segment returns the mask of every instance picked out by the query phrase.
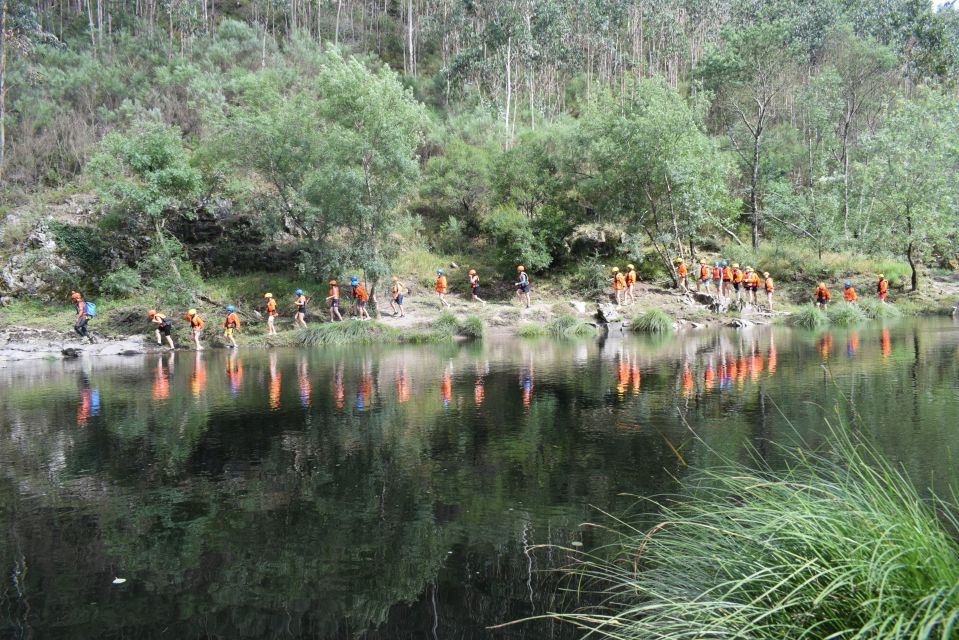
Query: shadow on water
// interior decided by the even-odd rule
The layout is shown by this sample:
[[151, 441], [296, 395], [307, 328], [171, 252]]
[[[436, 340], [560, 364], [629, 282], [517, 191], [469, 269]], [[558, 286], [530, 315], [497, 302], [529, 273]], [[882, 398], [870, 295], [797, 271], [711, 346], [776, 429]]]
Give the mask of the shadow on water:
[[559, 550], [529, 550], [530, 545], [600, 544], [602, 533], [578, 525], [595, 517], [594, 507], [615, 511], [632, 504], [624, 492], [647, 495], [668, 491], [689, 465], [708, 466], [721, 456], [748, 461], [752, 450], [776, 465], [779, 443], [822, 443], [825, 416], [864, 425], [882, 450], [930, 487], [952, 484], [959, 407], [959, 330], [949, 322], [925, 322], [804, 333], [781, 329], [694, 332], [670, 338], [611, 337], [602, 341], [493, 341], [459, 346], [363, 347], [297, 351], [182, 352], [139, 358], [25, 364], [0, 370], [0, 512], [5, 525], [0, 551], [9, 578], [0, 590], [6, 637], [65, 637], [568, 638], [575, 634], [544, 621], [488, 632], [486, 626], [558, 609], [563, 595], [549, 570], [568, 561]]

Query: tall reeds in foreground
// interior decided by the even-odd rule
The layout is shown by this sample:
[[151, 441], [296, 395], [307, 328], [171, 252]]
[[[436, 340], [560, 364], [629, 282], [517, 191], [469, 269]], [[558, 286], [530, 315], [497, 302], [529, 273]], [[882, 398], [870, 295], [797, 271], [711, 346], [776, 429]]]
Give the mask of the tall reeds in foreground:
[[577, 612], [552, 615], [601, 637], [629, 640], [736, 639], [746, 640], [958, 638], [959, 634], [959, 545], [955, 536], [959, 528], [953, 507], [940, 501], [923, 501], [911, 481], [862, 445], [841, 437], [832, 457], [793, 454], [786, 472], [757, 471], [741, 466], [703, 472], [684, 481], [680, 497], [660, 506], [658, 518], [636, 529], [620, 521], [612, 527], [619, 541], [582, 557], [567, 571], [578, 580], [577, 590], [600, 602]]

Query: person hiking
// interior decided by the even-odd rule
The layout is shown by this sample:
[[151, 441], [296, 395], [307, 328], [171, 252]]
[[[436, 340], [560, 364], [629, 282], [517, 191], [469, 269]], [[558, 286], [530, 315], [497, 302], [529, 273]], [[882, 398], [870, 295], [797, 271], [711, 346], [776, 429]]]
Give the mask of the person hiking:
[[878, 280], [876, 288], [877, 294], [879, 299], [882, 304], [886, 304], [887, 297], [888, 293], [888, 281], [885, 279], [884, 274], [879, 273], [878, 276]]
[[858, 297], [856, 292], [851, 282], [846, 280], [843, 284], [844, 286], [843, 297], [845, 302], [849, 303], [853, 303], [857, 301]]
[[758, 306], [758, 291], [760, 284], [760, 278], [758, 273], [751, 266], [747, 266], [745, 270], [745, 281], [747, 286], [748, 302], [754, 306]]
[[831, 294], [824, 282], [820, 282], [814, 291], [815, 303], [817, 308], [824, 310], [826, 310], [831, 299]]
[[447, 279], [442, 268], [438, 268], [436, 271], [437, 275], [435, 286], [435, 290], [441, 303], [448, 308], [452, 307], [446, 299], [446, 295], [448, 290], [448, 284]]
[[148, 314], [152, 324], [156, 325], [155, 333], [158, 346], [163, 344], [162, 336], [166, 341], [171, 350], [175, 349], [171, 336], [173, 325], [172, 321], [163, 314], [155, 310], [149, 309]]
[[688, 283], [688, 268], [683, 258], [676, 258], [674, 262], [680, 289], [684, 292], [689, 292]]
[[476, 302], [479, 302], [486, 306], [486, 302], [479, 297], [480, 289], [480, 281], [475, 269], [471, 269], [468, 274], [468, 278], [471, 290], [471, 299]]
[[195, 308], [190, 308], [184, 316], [184, 319], [190, 322], [192, 339], [197, 351], [203, 350], [204, 348], [200, 343], [200, 338], [205, 324]]
[[626, 283], [625, 298], [626, 302], [635, 303], [635, 286], [638, 280], [638, 276], [635, 265], [631, 264], [628, 264], [625, 276]]
[[297, 289], [294, 293], [296, 297], [294, 303], [296, 309], [294, 317], [294, 324], [299, 327], [305, 328], [306, 324], [305, 320], [306, 316], [308, 299], [304, 294], [303, 289]]
[[768, 306], [770, 311], [774, 310], [773, 309], [773, 296], [775, 289], [773, 280], [768, 272], [763, 272], [763, 279], [764, 277], [763, 285], [766, 293]]
[[701, 259], [699, 262], [699, 276], [697, 280], [697, 291], [704, 290], [702, 291], [708, 295], [709, 291], [711, 272], [709, 266], [705, 260]]
[[745, 279], [745, 275], [738, 263], [733, 263], [732, 268], [732, 285], [735, 292], [736, 301], [739, 302], [743, 283]]
[[237, 344], [233, 333], [240, 328], [240, 323], [239, 316], [236, 314], [234, 305], [230, 305], [226, 307], [227, 315], [223, 323], [224, 331], [224, 337], [231, 343], [227, 346], [230, 348], [237, 348]]
[[355, 303], [357, 308], [360, 321], [371, 319], [367, 307], [369, 294], [363, 284], [359, 282], [359, 277], [353, 276], [351, 280], [352, 291]]
[[398, 276], [394, 275], [392, 277], [390, 308], [394, 309], [393, 316], [399, 315], [401, 317], [405, 317], [403, 306], [406, 288], [404, 283], [399, 280]]
[[337, 319], [343, 322], [343, 318], [340, 312], [340, 290], [336, 279], [331, 279], [329, 282], [329, 294], [325, 299], [329, 305], [331, 322]]
[[266, 300], [265, 311], [267, 319], [267, 323], [268, 335], [276, 335], [277, 333], [274, 323], [274, 319], [279, 315], [277, 311], [277, 305], [272, 293], [265, 293], [264, 297]]
[[619, 268], [614, 266], [611, 270], [613, 278], [612, 282], [612, 286], [617, 306], [621, 308], [623, 295], [627, 286], [625, 276], [620, 272]]
[[88, 313], [88, 306], [82, 295], [76, 291], [72, 291], [70, 296], [76, 307], [76, 318], [73, 326], [74, 330], [79, 337], [87, 339], [91, 344], [96, 343], [95, 338], [89, 334], [87, 326], [90, 318], [90, 313]]
[[733, 272], [727, 261], [723, 260], [721, 263], [722, 269], [722, 284], [723, 296], [727, 298], [731, 296], [731, 289], [733, 274]]
[[529, 278], [523, 265], [517, 265], [518, 278], [514, 285], [516, 289], [517, 296], [521, 298], [525, 297], [526, 307], [529, 308], [531, 304], [530, 293], [531, 286]]

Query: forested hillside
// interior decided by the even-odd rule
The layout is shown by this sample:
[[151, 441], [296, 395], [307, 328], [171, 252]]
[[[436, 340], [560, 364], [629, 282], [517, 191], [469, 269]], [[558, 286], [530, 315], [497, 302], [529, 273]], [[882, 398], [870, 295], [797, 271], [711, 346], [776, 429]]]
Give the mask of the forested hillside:
[[[644, 273], [666, 275], [672, 258], [719, 247], [745, 260], [766, 242], [803, 244], [816, 252], [833, 251], [906, 259], [913, 268], [910, 285], [917, 288], [923, 267], [954, 265], [959, 217], [959, 100], [959, 11], [920, 0], [632, 0], [373, 0], [292, 0], [285, 2], [190, 0], [4, 0], [0, 82], [0, 211], [13, 211], [0, 236], [5, 253], [16, 247], [55, 290], [77, 280], [108, 294], [123, 295], [149, 290], [196, 291], [204, 274], [264, 270], [295, 272], [321, 278], [362, 267], [375, 283], [387, 275], [402, 251], [477, 254], [505, 271], [520, 261], [534, 273], [560, 269], [585, 286], [601, 280], [603, 260], [615, 256], [637, 261]], [[24, 237], [48, 206], [76, 193], [96, 193], [95, 204], [79, 218], [49, 223], [65, 261], [54, 272]]]

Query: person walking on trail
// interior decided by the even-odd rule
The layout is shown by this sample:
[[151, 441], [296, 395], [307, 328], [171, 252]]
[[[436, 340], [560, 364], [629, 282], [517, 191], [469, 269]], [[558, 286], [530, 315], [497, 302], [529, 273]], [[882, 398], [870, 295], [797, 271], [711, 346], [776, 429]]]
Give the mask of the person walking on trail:
[[716, 295], [721, 298], [723, 297], [723, 291], [722, 268], [719, 261], [714, 261], [711, 277], [712, 277], [713, 285], [716, 290]]
[[674, 263], [679, 283], [679, 287], [681, 291], [688, 293], [689, 290], [688, 285], [688, 268], [683, 258], [675, 258]]
[[878, 276], [878, 280], [876, 288], [877, 294], [879, 299], [882, 304], [886, 304], [887, 297], [888, 293], [888, 281], [885, 279], [884, 274], [879, 273]]
[[277, 305], [272, 293], [264, 293], [264, 297], [266, 300], [265, 311], [267, 319], [267, 325], [268, 335], [276, 335], [277, 333], [274, 322], [276, 316], [278, 316], [277, 309]]
[[435, 286], [435, 290], [441, 303], [447, 308], [451, 308], [450, 303], [446, 300], [446, 296], [448, 289], [448, 282], [443, 269], [439, 267], [436, 271], [437, 275]]
[[824, 282], [820, 282], [814, 291], [815, 303], [817, 309], [826, 310], [831, 299], [831, 294]]
[[625, 300], [630, 303], [635, 303], [636, 299], [635, 294], [635, 286], [638, 280], [638, 276], [635, 265], [631, 264], [627, 264], [627, 271], [625, 276], [626, 282]]
[[230, 343], [227, 348], [237, 348], [237, 344], [235, 340], [234, 334], [240, 327], [240, 323], [239, 316], [236, 314], [234, 305], [230, 305], [226, 307], [227, 315], [223, 323], [224, 331], [224, 336]]
[[699, 262], [699, 276], [697, 282], [697, 291], [701, 290], [708, 295], [709, 292], [711, 271], [707, 263], [703, 258]]
[[336, 279], [332, 279], [328, 282], [330, 287], [329, 294], [325, 300], [329, 305], [331, 323], [337, 319], [343, 322], [343, 318], [340, 312], [340, 290]]
[[156, 325], [155, 330], [156, 339], [158, 346], [163, 344], [161, 336], [165, 339], [170, 349], [174, 351], [175, 347], [171, 335], [173, 326], [172, 321], [163, 314], [155, 310], [149, 309], [148, 314], [152, 324]]
[[856, 292], [851, 282], [846, 280], [843, 284], [844, 286], [843, 297], [844, 301], [848, 303], [852, 303], [856, 302], [858, 297]]
[[758, 306], [758, 291], [760, 284], [760, 278], [758, 273], [751, 266], [747, 266], [745, 270], [746, 286], [748, 297], [748, 303], [754, 306]]
[[364, 285], [360, 282], [358, 277], [352, 275], [351, 282], [353, 297], [357, 308], [360, 321], [371, 320], [367, 306], [368, 306], [369, 294]]
[[619, 268], [614, 266], [611, 271], [613, 279], [612, 286], [617, 307], [622, 307], [622, 299], [627, 286], [625, 276], [620, 272]]
[[88, 306], [82, 295], [76, 291], [72, 291], [70, 296], [76, 307], [76, 316], [73, 328], [77, 335], [82, 338], [86, 339], [92, 344], [96, 342], [93, 336], [89, 334], [87, 326], [91, 315], [88, 311]]
[[294, 304], [296, 308], [294, 318], [294, 325], [301, 328], [306, 328], [306, 316], [308, 299], [304, 294], [303, 289], [297, 289], [294, 293], [295, 297]]
[[732, 268], [732, 286], [735, 291], [735, 296], [736, 302], [740, 302], [741, 290], [745, 279], [745, 275], [738, 263], [733, 263]]
[[523, 265], [517, 265], [518, 278], [514, 285], [516, 289], [517, 296], [521, 298], [525, 297], [526, 308], [529, 308], [531, 304], [530, 291], [531, 287], [529, 278]]
[[391, 279], [392, 280], [391, 291], [391, 297], [390, 306], [393, 311], [393, 316], [399, 315], [401, 317], [405, 317], [403, 306], [406, 288], [396, 275], [393, 275]]
[[775, 290], [774, 283], [768, 271], [763, 273], [764, 283], [764, 287], [766, 294], [768, 306], [770, 311], [774, 310], [773, 309], [773, 294]]
[[480, 291], [480, 281], [477, 273], [475, 269], [469, 269], [468, 278], [471, 290], [471, 299], [475, 302], [479, 302], [486, 306], [486, 302], [479, 297]]
[[723, 260], [721, 264], [722, 268], [722, 279], [723, 297], [728, 298], [731, 296], [732, 275], [733, 276], [732, 270], [727, 261]]
[[191, 330], [191, 337], [197, 351], [201, 351], [205, 348], [200, 344], [200, 339], [205, 323], [198, 313], [196, 309], [194, 308], [188, 310], [184, 317], [184, 319], [190, 322]]

